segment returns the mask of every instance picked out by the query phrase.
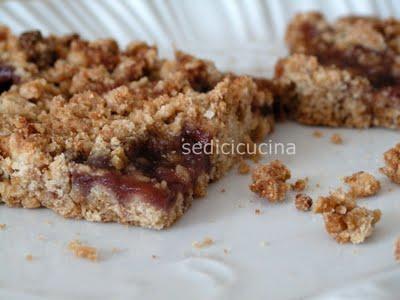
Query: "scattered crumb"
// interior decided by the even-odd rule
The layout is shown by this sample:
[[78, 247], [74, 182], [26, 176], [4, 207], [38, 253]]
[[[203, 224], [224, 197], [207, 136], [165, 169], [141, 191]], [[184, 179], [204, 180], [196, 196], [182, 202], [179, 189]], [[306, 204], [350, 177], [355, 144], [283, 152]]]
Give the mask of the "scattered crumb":
[[256, 215], [260, 215], [261, 214], [261, 210], [259, 209], [255, 209], [255, 213]]
[[293, 184], [291, 184], [292, 191], [293, 190], [299, 192], [304, 191], [306, 189], [308, 182], [308, 178], [304, 178], [306, 179], [299, 179]]
[[396, 146], [390, 149], [384, 153], [384, 155], [385, 167], [381, 168], [380, 169], [381, 172], [386, 175], [389, 179], [395, 183], [400, 184], [400, 144], [399, 142]]
[[97, 261], [98, 257], [98, 252], [96, 248], [91, 246], [83, 245], [82, 244], [79, 240], [74, 240], [69, 243], [68, 248], [75, 256], [93, 261]]
[[372, 175], [364, 171], [360, 171], [344, 178], [344, 182], [350, 186], [350, 191], [354, 197], [366, 197], [374, 195], [380, 190], [381, 186], [379, 181]]
[[29, 261], [33, 261], [33, 256], [31, 254], [27, 254], [25, 257], [26, 260]]
[[225, 193], [226, 192], [225, 188], [223, 188], [219, 191], [222, 193]]
[[46, 240], [45, 236], [41, 234], [39, 234], [37, 238], [39, 240]]
[[278, 160], [275, 160], [268, 164], [264, 165], [260, 165], [256, 167], [252, 174], [252, 178], [253, 182], [250, 186], [251, 191], [255, 192], [260, 196], [265, 198], [271, 202], [276, 202], [284, 200], [288, 189], [286, 182], [291, 176], [290, 171], [283, 163]]
[[47, 220], [43, 221], [47, 224], [52, 225], [53, 223], [53, 222], [49, 220]]
[[122, 250], [118, 248], [114, 247], [113, 247], [111, 251], [113, 254], [120, 253]]
[[208, 237], [205, 237], [203, 241], [199, 242], [198, 241], [194, 241], [192, 244], [192, 246], [198, 249], [200, 249], [213, 245], [214, 243], [213, 239], [212, 239]]
[[261, 247], [265, 247], [269, 245], [270, 244], [266, 241], [261, 241], [260, 244]]
[[0, 230], [2, 230], [6, 229], [6, 224], [0, 224]]
[[381, 210], [369, 210], [363, 207], [357, 206], [355, 199], [351, 194], [347, 193], [347, 194], [340, 190], [338, 190], [325, 197], [320, 197], [314, 208], [315, 213], [322, 214], [325, 222], [325, 227], [330, 236], [331, 236], [339, 243], [346, 243], [351, 242], [354, 244], [362, 243], [368, 237], [373, 233], [374, 226], [381, 218]]
[[231, 252], [227, 249], [225, 249], [223, 250], [225, 255], [229, 254]]
[[311, 209], [313, 202], [312, 198], [306, 195], [302, 194], [297, 194], [295, 200], [295, 206], [298, 210], [303, 211], [308, 211]]
[[343, 140], [341, 136], [340, 135], [336, 133], [337, 134], [333, 134], [330, 139], [331, 143], [336, 144], [343, 144]]
[[320, 188], [320, 184], [318, 183], [317, 182], [315, 186], [318, 188]]
[[158, 257], [159, 256], [153, 255], [152, 254], [152, 259], [157, 259]]
[[317, 138], [319, 138], [323, 137], [323, 132], [319, 131], [320, 130], [316, 130], [313, 132], [313, 136]]
[[239, 174], [244, 175], [248, 174], [250, 171], [250, 167], [245, 160], [241, 160], [239, 164], [238, 169]]
[[400, 262], [400, 238], [398, 238], [395, 243], [395, 248], [394, 253], [396, 261]]

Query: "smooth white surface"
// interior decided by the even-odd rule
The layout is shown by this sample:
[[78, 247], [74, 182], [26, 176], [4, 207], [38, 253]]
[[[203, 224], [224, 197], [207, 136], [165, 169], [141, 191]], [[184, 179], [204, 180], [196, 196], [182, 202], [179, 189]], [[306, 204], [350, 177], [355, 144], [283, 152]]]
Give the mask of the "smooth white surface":
[[[338, 245], [326, 234], [321, 216], [296, 211], [293, 202], [294, 194], [290, 194], [285, 203], [273, 205], [259, 199], [248, 190], [249, 176], [241, 176], [234, 170], [221, 181], [211, 186], [207, 197], [196, 201], [186, 215], [173, 227], [163, 232], [127, 227], [116, 224], [99, 224], [64, 219], [45, 209], [33, 210], [11, 209], [0, 204], [0, 223], [7, 223], [7, 228], [0, 232], [0, 299], [173, 299], [299, 299], [313, 297], [321, 299], [398, 299], [399, 293], [400, 269], [393, 256], [393, 243], [400, 234], [400, 190], [377, 171], [382, 165], [382, 153], [399, 141], [399, 132], [381, 129], [359, 130], [337, 129], [319, 129], [326, 134], [319, 140], [312, 136], [313, 128], [290, 123], [278, 124], [275, 133], [266, 139], [275, 142], [295, 142], [297, 147], [297, 155], [266, 157], [264, 161], [278, 158], [284, 161], [292, 171], [293, 179], [309, 176], [310, 188], [306, 191], [314, 198], [342, 185], [339, 178], [361, 170], [370, 171], [382, 181], [382, 191], [375, 197], [359, 201], [362, 206], [382, 209], [383, 217], [372, 237], [363, 245]], [[384, 16], [400, 13], [395, 1], [304, 1], [179, 1], [112, 1], [102, 0], [42, 1], [0, 1], [0, 21], [10, 25], [16, 32], [37, 27], [47, 32], [59, 33], [77, 31], [87, 38], [114, 36], [123, 44], [132, 39], [143, 39], [160, 44], [166, 54], [171, 43], [192, 53], [215, 60], [221, 69], [262, 76], [270, 75], [277, 57], [286, 55], [280, 43], [286, 22], [297, 10], [320, 9], [332, 17], [348, 13], [373, 13]], [[67, 243], [75, 238], [100, 249], [101, 260], [95, 263], [76, 258], [67, 250]], [[192, 247], [192, 241], [199, 241], [208, 236], [215, 240], [215, 245], [201, 250]], [[329, 142], [331, 133], [340, 133], [344, 139], [344, 145], [334, 145]], [[31, 253], [35, 259], [29, 263], [24, 257]], [[260, 209], [263, 213], [257, 217], [254, 209]], [[114, 247], [121, 249], [120, 253], [111, 253]]]
[[[309, 194], [313, 197], [326, 194], [329, 189], [341, 186], [340, 177], [361, 170], [372, 172], [381, 180], [383, 190], [375, 197], [360, 201], [360, 205], [381, 209], [384, 215], [373, 236], [362, 245], [338, 245], [325, 233], [321, 216], [296, 211], [291, 193], [285, 203], [273, 205], [259, 199], [248, 190], [249, 176], [241, 176], [234, 170], [220, 182], [212, 185], [206, 198], [197, 200], [185, 216], [173, 227], [164, 231], [156, 231], [111, 224], [99, 224], [64, 219], [44, 209], [34, 210], [0, 208], [0, 223], [7, 223], [7, 228], [0, 232], [0, 299], [130, 299], [134, 297], [176, 299], [296, 299], [315, 295], [322, 299], [349, 299], [364, 299], [368, 294], [372, 300], [382, 294], [388, 299], [398, 299], [400, 272], [393, 255], [393, 242], [399, 234], [399, 222], [400, 214], [399, 189], [376, 171], [382, 165], [381, 154], [398, 140], [398, 132], [379, 129], [363, 130], [321, 129], [326, 135], [319, 140], [312, 136], [313, 128], [290, 123], [278, 124], [275, 134], [269, 138], [273, 141], [296, 143], [297, 155], [265, 157], [265, 161], [278, 157], [291, 168], [293, 179], [307, 176], [310, 180]], [[101, 257], [100, 262], [94, 263], [73, 257], [66, 247], [71, 239], [79, 239], [99, 248]], [[208, 236], [215, 240], [215, 245], [199, 250], [192, 247], [192, 241], [199, 241]], [[344, 145], [332, 145], [329, 140], [331, 133], [340, 133], [344, 139]], [[35, 257], [31, 263], [24, 259], [29, 252]], [[114, 247], [121, 249], [121, 253], [111, 253]], [[261, 209], [262, 215], [256, 215], [254, 209]], [[39, 235], [45, 236], [45, 240], [38, 240]], [[219, 192], [223, 188], [227, 189], [225, 193]]]

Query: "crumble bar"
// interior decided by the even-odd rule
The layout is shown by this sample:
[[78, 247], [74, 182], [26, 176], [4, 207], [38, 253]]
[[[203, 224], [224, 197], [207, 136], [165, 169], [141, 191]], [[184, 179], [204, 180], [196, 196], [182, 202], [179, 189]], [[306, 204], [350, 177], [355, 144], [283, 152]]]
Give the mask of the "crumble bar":
[[286, 41], [292, 56], [278, 63], [276, 73], [277, 80], [284, 88], [284, 98], [282, 106], [287, 110], [290, 116], [302, 123], [314, 125], [342, 126], [363, 128], [373, 126], [379, 126], [391, 128], [400, 128], [400, 95], [399, 91], [400, 73], [400, 22], [394, 19], [384, 19], [352, 16], [341, 18], [333, 23], [329, 23], [322, 14], [314, 12], [298, 14], [288, 26], [286, 34]]
[[385, 152], [384, 155], [385, 167], [381, 168], [380, 167], [380, 171], [386, 175], [389, 179], [395, 183], [400, 184], [400, 143], [394, 147]]
[[364, 171], [360, 171], [344, 178], [345, 183], [350, 186], [350, 193], [355, 197], [366, 197], [374, 195], [380, 190], [381, 186], [379, 181], [372, 175]]
[[[15, 37], [6, 27], [0, 27], [0, 200], [12, 207], [47, 207], [66, 217], [104, 222], [114, 222], [160, 229], [171, 225], [189, 208], [193, 198], [205, 195], [208, 183], [219, 179], [240, 158], [236, 153], [224, 154], [219, 151], [203, 151], [217, 140], [221, 143], [254, 143], [264, 138], [272, 129], [272, 95], [267, 87], [251, 77], [220, 73], [212, 63], [177, 51], [175, 60], [159, 59], [156, 48], [142, 43], [131, 43], [122, 51], [114, 40], [85, 41], [76, 35], [61, 37], [45, 37], [35, 30]], [[196, 144], [200, 154], [191, 150]]]
[[288, 189], [288, 185], [286, 182], [291, 176], [290, 170], [279, 160], [275, 160], [265, 165], [260, 165], [255, 168], [252, 173], [252, 180], [253, 182], [250, 186], [251, 191], [255, 193], [271, 202], [279, 202], [284, 200]]
[[357, 206], [355, 199], [352, 194], [347, 194], [340, 190], [338, 190], [325, 197], [319, 197], [319, 198], [314, 208], [314, 212], [323, 215], [326, 229], [329, 235], [335, 239], [339, 243], [346, 243], [350, 242], [354, 244], [362, 243], [368, 237], [373, 233], [374, 227], [381, 217], [381, 210], [369, 210], [363, 207]]

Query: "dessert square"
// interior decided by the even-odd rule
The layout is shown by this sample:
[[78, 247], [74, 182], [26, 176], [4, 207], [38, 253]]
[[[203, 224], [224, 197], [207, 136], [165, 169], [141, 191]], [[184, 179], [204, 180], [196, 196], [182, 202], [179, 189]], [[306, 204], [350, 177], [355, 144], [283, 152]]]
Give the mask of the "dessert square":
[[281, 104], [291, 117], [305, 124], [318, 125], [354, 127], [363, 128], [373, 126], [380, 126], [390, 128], [400, 128], [400, 98], [399, 93], [400, 71], [399, 59], [400, 55], [400, 22], [394, 19], [384, 19], [352, 16], [341, 18], [330, 24], [321, 13], [310, 12], [297, 15], [288, 26], [286, 34], [286, 42], [292, 55], [278, 63], [276, 71], [276, 79], [281, 85], [281, 90], [284, 99]]
[[131, 43], [124, 49], [120, 49], [114, 40], [85, 41], [77, 35], [44, 37], [39, 31], [27, 32], [15, 37], [5, 26], [0, 31], [0, 176], [0, 200], [12, 207], [48, 207], [65, 217], [104, 222], [115, 222], [159, 229], [170, 226], [188, 209], [194, 197], [204, 196], [209, 183], [218, 179], [240, 158], [238, 153], [224, 153], [215, 149], [217, 143], [255, 143], [272, 130], [272, 95], [262, 80], [219, 72], [212, 63], [178, 52], [173, 60], [159, 59], [156, 48], [142, 43]]

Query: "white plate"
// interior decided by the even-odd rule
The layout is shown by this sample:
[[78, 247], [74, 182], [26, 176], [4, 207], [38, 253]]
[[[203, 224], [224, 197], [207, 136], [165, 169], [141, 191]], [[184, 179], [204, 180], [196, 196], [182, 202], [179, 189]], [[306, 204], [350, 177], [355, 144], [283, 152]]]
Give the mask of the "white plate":
[[[44, 209], [34, 210], [12, 209], [0, 205], [0, 223], [7, 223], [7, 228], [0, 232], [0, 299], [213, 299], [294, 299], [314, 297], [320, 299], [398, 299], [400, 274], [399, 265], [394, 261], [393, 242], [400, 233], [399, 226], [400, 214], [399, 189], [376, 170], [382, 165], [382, 153], [399, 141], [399, 132], [381, 129], [360, 130], [338, 129], [320, 129], [326, 135], [318, 140], [311, 135], [315, 129], [291, 123], [277, 125], [276, 131], [267, 141], [296, 143], [297, 154], [293, 156], [278, 155], [266, 157], [264, 162], [278, 157], [290, 167], [294, 178], [310, 177], [310, 187], [307, 192], [314, 198], [342, 185], [339, 178], [361, 170], [370, 171], [382, 181], [382, 191], [375, 197], [361, 201], [361, 205], [382, 210], [383, 217], [372, 237], [363, 245], [338, 245], [326, 234], [321, 216], [296, 211], [292, 193], [285, 203], [273, 205], [260, 200], [248, 190], [249, 177], [237, 175], [235, 170], [219, 182], [211, 186], [208, 196], [195, 202], [186, 215], [173, 227], [164, 231], [156, 231], [111, 224], [99, 224], [80, 221], [66, 220]], [[6, 1], [0, 3], [0, 20], [10, 25], [17, 31], [38, 27], [48, 32], [78, 31], [89, 37], [116, 36], [121, 43], [137, 38], [160, 43], [163, 49], [168, 49], [170, 41], [189, 51], [215, 60], [222, 69], [257, 75], [270, 75], [276, 58], [284, 54], [284, 48], [270, 41], [281, 36], [285, 22], [300, 4], [303, 9], [319, 7], [334, 16], [350, 11], [364, 13], [374, 11], [382, 15], [396, 12], [394, 2], [386, 1], [298, 1], [292, 6], [290, 1], [130, 1], [34, 1], [26, 2]], [[101, 261], [94, 263], [76, 258], [67, 250], [68, 241], [79, 239], [100, 249]], [[208, 236], [216, 240], [213, 246], [199, 250], [192, 247], [192, 243]], [[329, 142], [331, 133], [340, 133], [344, 139], [344, 145], [334, 145]], [[30, 263], [24, 258], [30, 253], [35, 258]], [[69, 20], [60, 18], [61, 13], [69, 16]], [[262, 215], [256, 215], [254, 209], [261, 209]], [[113, 248], [122, 249], [120, 253], [112, 253]], [[171, 32], [171, 39], [166, 39], [165, 32]]]

